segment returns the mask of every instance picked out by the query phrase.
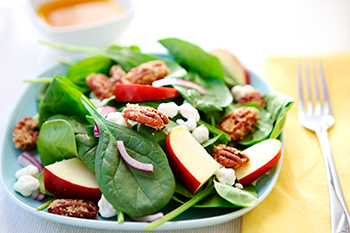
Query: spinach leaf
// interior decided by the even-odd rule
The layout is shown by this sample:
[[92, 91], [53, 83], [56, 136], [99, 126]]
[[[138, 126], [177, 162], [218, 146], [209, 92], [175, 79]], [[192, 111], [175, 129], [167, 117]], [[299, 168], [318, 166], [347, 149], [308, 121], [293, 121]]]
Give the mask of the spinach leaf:
[[220, 79], [224, 82], [224, 73], [223, 68], [218, 58], [206, 52], [196, 45], [190, 43], [186, 41], [174, 38], [169, 38], [165, 39], [159, 40], [160, 43], [169, 50], [169, 51], [181, 65], [187, 68], [190, 68], [198, 72], [202, 75], [207, 78], [216, 78]]
[[182, 96], [185, 100], [195, 107], [205, 112], [210, 111], [220, 111], [224, 107], [228, 106], [233, 100], [232, 94], [223, 81], [217, 78], [208, 78], [204, 79], [199, 73], [192, 71], [188, 71], [187, 75], [183, 79], [191, 81], [196, 83], [200, 85], [208, 91], [204, 94], [201, 94], [198, 90], [182, 86], [178, 86], [174, 85], [174, 87]]
[[[108, 121], [99, 114], [97, 112], [86, 98], [82, 94], [82, 102], [93, 117], [99, 129], [100, 133], [95, 162], [95, 172], [97, 181], [102, 192], [106, 198], [115, 208], [124, 212], [133, 217], [139, 217], [151, 214], [157, 211], [166, 205], [170, 200], [174, 192], [175, 186], [175, 181], [166, 156], [161, 147], [154, 141], [138, 132], [123, 126]], [[145, 163], [152, 163], [154, 167], [154, 172], [149, 172], [141, 171], [133, 168], [124, 161], [120, 155], [116, 143], [117, 140], [123, 140], [127, 151], [130, 156], [139, 161]]]
[[156, 142], [164, 149], [165, 149], [165, 143], [166, 137], [170, 130], [178, 125], [174, 122], [170, 120], [169, 119], [169, 123], [164, 127], [166, 128], [160, 131], [142, 124], [138, 124], [137, 129], [137, 131], [141, 133], [150, 138]]
[[38, 139], [37, 140], [37, 148], [41, 159], [41, 163], [45, 166], [61, 160], [71, 158], [78, 157], [77, 149], [76, 145], [74, 132], [72, 128], [68, 122], [64, 120], [60, 120], [56, 119], [56, 120], [47, 121], [41, 126]]
[[217, 193], [223, 198], [233, 204], [237, 206], [246, 207], [255, 205], [258, 201], [257, 194], [251, 190], [245, 191], [247, 190], [243, 190], [231, 186], [214, 181], [214, 186]]
[[90, 57], [82, 60], [78, 62], [69, 68], [66, 74], [67, 78], [71, 80], [74, 83], [83, 86], [87, 86], [86, 83], [86, 77], [92, 73], [102, 73], [108, 76], [109, 76], [109, 72], [110, 68], [116, 63], [111, 59], [103, 56], [97, 56], [93, 57]]
[[163, 56], [158, 56], [147, 54], [140, 53], [132, 50], [119, 50], [121, 51], [107, 52], [109, 51], [102, 53], [102, 54], [107, 57], [114, 60], [117, 63], [127, 72], [128, 72], [133, 68], [147, 62], [154, 60], [162, 60], [170, 70], [169, 74], [165, 77], [170, 78], [180, 78], [186, 75], [187, 71], [176, 62], [171, 59], [167, 58]]
[[90, 171], [94, 173], [95, 171], [95, 157], [97, 148], [98, 140], [93, 134], [93, 125], [86, 123], [82, 123], [78, 121], [75, 117], [70, 116], [58, 115], [54, 115], [47, 119], [50, 120], [55, 119], [59, 119], [66, 120], [70, 124], [75, 134], [75, 138], [79, 157]]
[[292, 97], [276, 92], [275, 92], [264, 95], [264, 99], [266, 103], [266, 108], [271, 115], [272, 120], [274, 123], [274, 127], [272, 132], [270, 136], [270, 138], [277, 138], [281, 132], [285, 122], [286, 116], [287, 113], [292, 106], [294, 102], [294, 100]]
[[245, 138], [237, 142], [240, 144], [243, 145], [252, 145], [262, 141], [268, 138], [273, 129], [273, 122], [271, 118], [271, 114], [267, 111], [264, 109], [260, 109], [258, 115], [259, 115], [259, 119], [254, 127]]
[[133, 50], [137, 52], [141, 52], [140, 48], [137, 46], [133, 45], [128, 47], [127, 45], [127, 47], [121, 46], [114, 44], [110, 45], [107, 49], [109, 51], [113, 51], [128, 50]]
[[78, 118], [80, 122], [86, 122], [86, 115], [89, 115], [89, 113], [81, 102], [79, 97], [83, 94], [79, 90], [69, 85], [64, 78], [56, 76], [49, 86], [42, 101], [39, 104], [39, 125], [42, 125], [46, 119], [53, 115], [60, 114], [70, 116], [74, 116]]

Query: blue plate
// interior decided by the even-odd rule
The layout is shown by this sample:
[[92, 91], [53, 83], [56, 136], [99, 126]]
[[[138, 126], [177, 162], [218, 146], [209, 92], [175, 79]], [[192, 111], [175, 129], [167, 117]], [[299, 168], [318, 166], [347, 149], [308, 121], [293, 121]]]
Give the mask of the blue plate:
[[[17, 101], [6, 123], [0, 139], [0, 154], [1, 178], [2, 184], [8, 195], [16, 204], [28, 211], [40, 217], [61, 223], [92, 228], [122, 230], [142, 230], [148, 224], [144, 223], [126, 221], [122, 224], [116, 223], [116, 217], [107, 219], [99, 217], [93, 220], [74, 218], [51, 214], [45, 211], [37, 211], [36, 208], [42, 204], [29, 198], [24, 197], [14, 191], [13, 186], [16, 181], [15, 172], [23, 167], [17, 163], [17, 158], [22, 152], [15, 148], [12, 139], [12, 133], [17, 122], [24, 116], [33, 116], [38, 112], [36, 96], [42, 85], [34, 84], [28, 84], [22, 94]], [[283, 148], [282, 155], [277, 165], [270, 172], [259, 179], [256, 183], [259, 201], [255, 206], [244, 208], [235, 209], [229, 208], [191, 208], [173, 220], [162, 225], [156, 230], [166, 230], [203, 227], [223, 223], [232, 220], [241, 216], [248, 212], [265, 199], [274, 186], [278, 177], [280, 171], [283, 158]], [[36, 77], [51, 77], [55, 75], [60, 75], [64, 76], [68, 67], [62, 64], [55, 63], [37, 74]], [[268, 93], [273, 90], [266, 81], [252, 72], [249, 72], [251, 85], [258, 89], [264, 93]], [[179, 205], [171, 201], [165, 209], [169, 211]], [[32, 152], [39, 159], [38, 151], [34, 150]]]

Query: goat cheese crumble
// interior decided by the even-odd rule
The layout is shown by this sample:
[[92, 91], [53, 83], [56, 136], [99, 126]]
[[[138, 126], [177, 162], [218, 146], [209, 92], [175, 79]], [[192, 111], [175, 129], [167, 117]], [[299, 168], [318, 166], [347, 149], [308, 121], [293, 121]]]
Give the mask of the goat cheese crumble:
[[157, 110], [161, 111], [163, 113], [169, 117], [171, 118], [175, 117], [178, 113], [179, 109], [179, 107], [176, 103], [172, 102], [168, 102], [170, 103], [162, 103], [158, 106]]
[[224, 168], [220, 168], [216, 173], [216, 177], [220, 183], [221, 183], [233, 186], [232, 185], [235, 183], [236, 175], [235, 177], [235, 172], [232, 168], [228, 168], [222, 167]]
[[105, 218], [109, 218], [117, 215], [117, 211], [107, 200], [104, 196], [102, 193], [101, 198], [98, 202], [99, 212], [101, 216]]
[[193, 137], [201, 144], [208, 140], [209, 140], [209, 131], [206, 126], [202, 125], [200, 125], [200, 126], [194, 129], [192, 133]]
[[198, 110], [195, 108], [190, 104], [186, 102], [181, 105], [180, 105], [179, 109], [180, 113], [184, 118], [188, 119], [192, 118], [195, 119], [196, 122], [199, 121], [200, 117]]
[[14, 185], [14, 190], [20, 193], [24, 196], [30, 196], [33, 192], [34, 191], [38, 189], [40, 185], [39, 180], [34, 177], [30, 175], [22, 175]]
[[33, 176], [33, 177], [39, 174], [39, 170], [36, 166], [32, 165], [29, 165], [19, 170], [15, 173], [16, 178], [18, 179], [22, 176], [27, 175]]

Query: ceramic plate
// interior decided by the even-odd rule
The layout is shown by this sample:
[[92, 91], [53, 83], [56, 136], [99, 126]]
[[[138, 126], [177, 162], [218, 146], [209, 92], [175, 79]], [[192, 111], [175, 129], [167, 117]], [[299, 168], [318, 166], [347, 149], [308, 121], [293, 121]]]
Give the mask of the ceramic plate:
[[[0, 147], [1, 179], [3, 186], [11, 200], [26, 210], [40, 217], [61, 223], [92, 228], [124, 230], [143, 230], [146, 223], [131, 222], [127, 220], [122, 224], [116, 223], [116, 217], [108, 219], [99, 218], [92, 220], [74, 218], [51, 214], [45, 211], [37, 211], [36, 208], [42, 204], [29, 198], [24, 197], [14, 191], [13, 186], [16, 181], [15, 172], [22, 168], [17, 162], [17, 158], [22, 152], [15, 148], [12, 139], [12, 132], [17, 122], [24, 116], [33, 116], [38, 112], [36, 96], [41, 86], [37, 84], [28, 84], [16, 103], [5, 125], [4, 130], [1, 135]], [[253, 209], [256, 205], [251, 207], [235, 209], [229, 208], [192, 208], [171, 221], [160, 226], [157, 230], [164, 230], [179, 229], [201, 227], [223, 223], [232, 220], [241, 216]], [[283, 158], [283, 150], [282, 156], [278, 164], [273, 168], [269, 174], [266, 174], [258, 180], [256, 184], [258, 193], [259, 201], [257, 205], [266, 198], [274, 186], [280, 171]], [[36, 74], [36, 77], [51, 77], [55, 75], [65, 75], [68, 66], [56, 63]], [[252, 72], [249, 72], [251, 83], [254, 87], [265, 93], [271, 92], [272, 89], [266, 81]], [[179, 205], [175, 202], [170, 202], [163, 211], [167, 212]], [[34, 154], [39, 158], [37, 151], [30, 151]]]

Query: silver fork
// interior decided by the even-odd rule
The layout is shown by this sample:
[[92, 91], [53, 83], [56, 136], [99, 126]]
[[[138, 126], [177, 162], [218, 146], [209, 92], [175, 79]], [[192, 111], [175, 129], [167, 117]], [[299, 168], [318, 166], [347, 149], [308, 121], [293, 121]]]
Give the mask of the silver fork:
[[341, 187], [334, 162], [328, 137], [328, 130], [335, 122], [332, 112], [331, 106], [327, 89], [322, 61], [320, 59], [319, 66], [322, 86], [323, 100], [323, 104], [321, 104], [319, 86], [317, 79], [316, 65], [314, 60], [313, 63], [313, 74], [315, 87], [314, 91], [315, 95], [315, 104], [313, 104], [312, 97], [309, 67], [308, 66], [308, 61], [305, 62], [307, 90], [307, 105], [305, 102], [303, 91], [301, 64], [299, 60], [298, 64], [299, 88], [299, 105], [300, 109], [298, 113], [300, 123], [306, 128], [315, 132], [319, 140], [325, 161], [328, 183], [330, 203], [331, 223], [331, 233], [350, 232], [349, 225], [350, 221], [350, 217]]

